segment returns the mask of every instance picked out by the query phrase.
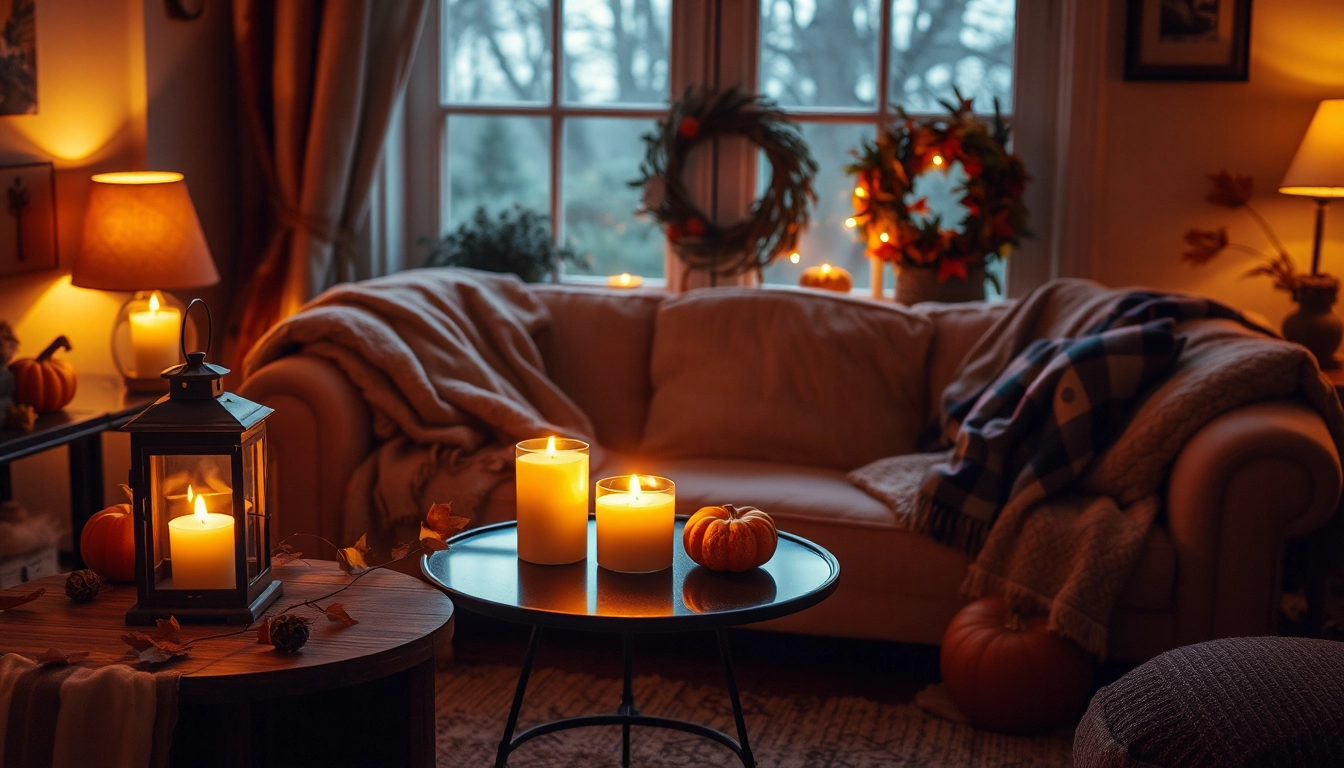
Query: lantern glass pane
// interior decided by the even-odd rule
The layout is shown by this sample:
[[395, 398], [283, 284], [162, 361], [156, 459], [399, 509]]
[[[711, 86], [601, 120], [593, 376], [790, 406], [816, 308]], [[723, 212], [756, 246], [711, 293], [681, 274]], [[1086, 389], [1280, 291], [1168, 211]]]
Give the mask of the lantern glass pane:
[[172, 454], [150, 456], [150, 497], [156, 589], [202, 590], [211, 589], [234, 589], [236, 584], [233, 499], [230, 458], [227, 454]]
[[270, 553], [266, 534], [268, 527], [266, 503], [264, 437], [243, 446], [243, 480], [246, 526], [246, 538], [249, 584], [255, 581], [268, 567]]

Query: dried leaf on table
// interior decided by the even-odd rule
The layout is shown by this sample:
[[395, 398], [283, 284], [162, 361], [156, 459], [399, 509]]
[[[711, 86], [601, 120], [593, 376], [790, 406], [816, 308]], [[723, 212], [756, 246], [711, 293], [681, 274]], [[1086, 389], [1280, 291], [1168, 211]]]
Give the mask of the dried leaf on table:
[[43, 654], [37, 658], [37, 662], [42, 665], [66, 665], [78, 662], [90, 656], [90, 652], [77, 652], [67, 653], [54, 648], [50, 648]]
[[190, 650], [191, 646], [152, 637], [141, 632], [134, 631], [122, 635], [121, 639], [134, 651], [134, 655], [142, 662], [153, 664], [160, 664], [179, 658], [187, 656]]
[[411, 546], [410, 544], [399, 543], [391, 549], [391, 555], [394, 560], [399, 560], [409, 555]]
[[156, 619], [156, 626], [155, 639], [176, 643], [181, 643], [181, 628], [179, 623], [173, 615], [166, 619]]
[[328, 620], [339, 623], [342, 628], [347, 628], [360, 622], [350, 616], [341, 603], [332, 603], [322, 610]]
[[367, 540], [367, 535], [362, 535], [354, 546], [338, 549], [337, 554], [340, 568], [347, 574], [353, 576], [366, 572], [371, 567], [366, 560], [366, 556], [370, 549]]
[[451, 515], [452, 503], [445, 503], [433, 504], [427, 513], [422, 529], [427, 528], [437, 533], [441, 539], [445, 539], [463, 530], [470, 521], [469, 518]]
[[283, 542], [276, 546], [273, 552], [273, 563], [277, 565], [284, 564], [296, 560], [302, 560], [302, 553], [294, 549], [291, 545]]
[[5, 611], [35, 600], [45, 593], [45, 588], [40, 588], [30, 592], [14, 594], [0, 594], [0, 611]]
[[420, 535], [419, 542], [424, 549], [431, 551], [442, 551], [448, 548], [443, 536], [435, 530], [422, 525]]

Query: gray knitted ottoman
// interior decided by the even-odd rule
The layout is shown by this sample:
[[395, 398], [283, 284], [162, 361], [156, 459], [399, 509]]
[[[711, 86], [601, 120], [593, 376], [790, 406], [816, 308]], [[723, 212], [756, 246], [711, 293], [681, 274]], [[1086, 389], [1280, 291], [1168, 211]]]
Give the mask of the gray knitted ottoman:
[[1072, 757], [1077, 768], [1132, 766], [1190, 767], [1205, 766], [1283, 766], [1287, 767], [1344, 766], [1344, 643], [1297, 638], [1251, 637], [1217, 640], [1172, 650], [1148, 661], [1096, 693], [1076, 731]]

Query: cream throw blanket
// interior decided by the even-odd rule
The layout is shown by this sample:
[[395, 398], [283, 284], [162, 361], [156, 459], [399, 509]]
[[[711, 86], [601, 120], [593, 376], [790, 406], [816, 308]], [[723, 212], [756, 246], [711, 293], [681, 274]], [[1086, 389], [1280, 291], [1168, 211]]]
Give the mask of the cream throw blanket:
[[368, 532], [416, 525], [431, 503], [452, 501], [458, 514], [473, 516], [498, 484], [511, 476], [514, 442], [553, 433], [594, 442], [591, 421], [547, 376], [534, 335], [551, 322], [547, 308], [518, 278], [473, 270], [423, 269], [331, 288], [271, 330], [260, 340], [243, 365], [245, 377], [272, 360], [300, 352], [332, 361], [345, 373], [372, 408], [377, 447], [350, 478], [343, 528], [346, 540]]
[[[1188, 342], [1169, 375], [1137, 409], [1124, 433], [1095, 462], [1074, 491], [1035, 503], [1017, 496], [1007, 501], [961, 587], [970, 598], [1003, 593], [1024, 610], [1049, 611], [1048, 626], [1104, 659], [1110, 615], [1142, 552], [1149, 529], [1161, 505], [1160, 491], [1170, 466], [1187, 440], [1213, 418], [1248, 403], [1296, 396], [1320, 413], [1337, 445], [1344, 445], [1344, 417], [1332, 386], [1322, 377], [1314, 359], [1303, 347], [1258, 334], [1231, 320], [1199, 320], [1182, 323], [1176, 330]], [[1087, 281], [1059, 279], [1028, 295], [996, 323], [968, 353], [942, 399], [945, 404], [963, 401], [982, 391], [1017, 354], [1035, 339], [1078, 336], [1101, 321], [1130, 289], [1112, 290]], [[884, 502], [908, 522], [924, 471], [947, 458], [946, 452], [884, 458], [850, 473], [849, 480]], [[957, 425], [945, 417], [946, 438], [955, 438]]]

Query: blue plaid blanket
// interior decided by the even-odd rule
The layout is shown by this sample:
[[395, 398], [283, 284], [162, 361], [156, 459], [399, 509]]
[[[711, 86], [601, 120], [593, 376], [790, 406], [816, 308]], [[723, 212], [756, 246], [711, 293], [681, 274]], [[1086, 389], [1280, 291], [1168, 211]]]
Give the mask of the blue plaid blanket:
[[1166, 375], [1184, 348], [1184, 339], [1175, 335], [1176, 322], [1201, 318], [1227, 318], [1268, 333], [1235, 310], [1203, 298], [1143, 291], [1127, 294], [1102, 321], [1078, 338], [1040, 339], [1027, 346], [979, 395], [947, 407], [948, 418], [960, 422], [951, 459], [932, 466], [924, 477], [915, 510], [914, 527], [946, 544], [977, 553], [1005, 503], [1023, 492], [1042, 500], [1068, 487], [1122, 433], [1132, 411], [1150, 389]]

